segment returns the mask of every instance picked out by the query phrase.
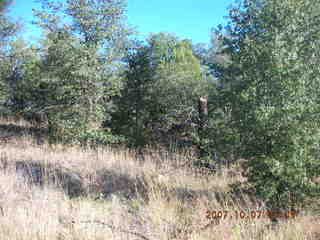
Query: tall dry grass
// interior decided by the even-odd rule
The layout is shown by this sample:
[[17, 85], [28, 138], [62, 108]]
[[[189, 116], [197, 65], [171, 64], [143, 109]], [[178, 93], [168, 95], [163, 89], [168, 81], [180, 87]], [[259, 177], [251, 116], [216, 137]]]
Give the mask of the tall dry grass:
[[[188, 163], [192, 161], [192, 155], [175, 154], [149, 149], [143, 160], [137, 159], [135, 153], [125, 149], [98, 148], [94, 150], [58, 145], [38, 144], [28, 129], [22, 134], [12, 134], [26, 127], [25, 123], [2, 121], [0, 127], [2, 136], [15, 135], [10, 141], [0, 142], [0, 240], [33, 240], [37, 239], [56, 240], [138, 239], [151, 240], [181, 239], [186, 240], [239, 239], [320, 239], [320, 222], [318, 217], [311, 213], [302, 214], [296, 218], [273, 225], [268, 218], [252, 219], [231, 218], [233, 213], [243, 211], [247, 213], [263, 208], [263, 204], [253, 200], [244, 194], [236, 196], [229, 193], [229, 184], [245, 180], [241, 177], [240, 168], [233, 166], [229, 169], [224, 168], [213, 174], [199, 173]], [[212, 220], [207, 218], [208, 212], [223, 211], [228, 217]]]

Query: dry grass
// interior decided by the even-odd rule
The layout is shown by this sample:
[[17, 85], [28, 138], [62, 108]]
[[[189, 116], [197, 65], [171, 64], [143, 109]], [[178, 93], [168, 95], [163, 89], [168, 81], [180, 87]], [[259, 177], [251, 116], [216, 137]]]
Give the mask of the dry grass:
[[[51, 146], [47, 144], [37, 145], [33, 135], [28, 134], [28, 128], [25, 134], [17, 134], [10, 141], [0, 142], [0, 240], [25, 240], [44, 239], [51, 240], [132, 239], [157, 240], [178, 239], [185, 240], [240, 239], [320, 239], [320, 219], [310, 214], [305, 214], [291, 220], [283, 222], [274, 227], [266, 217], [257, 220], [229, 218], [236, 211], [251, 212], [263, 207], [244, 195], [240, 196], [233, 196], [228, 193], [230, 183], [243, 180], [237, 168], [223, 169], [216, 174], [202, 175], [184, 163], [192, 160], [192, 156], [187, 157], [182, 155], [151, 151], [146, 155], [144, 160], [137, 160], [134, 153], [127, 150], [104, 149], [86, 150], [77, 147]], [[6, 136], [16, 132], [13, 126], [15, 122], [1, 121], [1, 135]], [[211, 220], [206, 217], [209, 212], [215, 211], [227, 211], [227, 218]], [[23, 122], [17, 125], [21, 129], [26, 126]], [[10, 125], [11, 129], [4, 127]]]

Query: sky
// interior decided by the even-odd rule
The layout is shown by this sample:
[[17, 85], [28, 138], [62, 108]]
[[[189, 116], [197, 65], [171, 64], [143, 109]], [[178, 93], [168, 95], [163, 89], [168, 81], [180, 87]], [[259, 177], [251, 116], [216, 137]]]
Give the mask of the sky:
[[[145, 0], [127, 0], [128, 6], [127, 13], [128, 23], [136, 28], [137, 31], [141, 34], [140, 38], [145, 38], [151, 33], [155, 33], [163, 31], [176, 34], [180, 39], [191, 39], [193, 43], [210, 43], [211, 29], [221, 23], [225, 23], [226, 19], [223, 17], [228, 15], [228, 7], [235, 1], [231, 0]], [[33, 40], [37, 39], [40, 34], [39, 30], [30, 24], [33, 18], [32, 13], [33, 8], [37, 9], [40, 6], [32, 0], [15, 0], [10, 8], [9, 15], [17, 19], [21, 19], [25, 26], [25, 29], [23, 34], [25, 38]]]

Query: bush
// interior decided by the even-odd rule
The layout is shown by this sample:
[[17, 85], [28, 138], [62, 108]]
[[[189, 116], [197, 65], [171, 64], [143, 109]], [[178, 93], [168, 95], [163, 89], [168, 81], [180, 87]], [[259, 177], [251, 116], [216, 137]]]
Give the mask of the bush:
[[228, 33], [224, 40], [225, 47], [223, 51], [230, 57], [230, 63], [225, 68], [221, 81], [227, 95], [225, 106], [231, 108], [231, 129], [236, 129], [239, 137], [241, 158], [248, 159], [248, 181], [251, 185], [255, 195], [264, 200], [269, 208], [276, 209], [301, 208], [309, 199], [320, 196], [320, 187], [311, 180], [320, 174], [319, 148], [320, 138], [319, 97], [320, 93], [319, 46], [320, 37], [317, 33], [319, 24], [319, 12], [312, 10], [320, 7], [319, 2], [315, 7], [315, 2], [310, 0], [301, 1], [289, 0], [285, 1], [271, 0], [262, 1], [248, 0], [230, 12], [230, 24], [226, 29]]
[[79, 138], [79, 142], [83, 145], [89, 146], [102, 145], [124, 144], [128, 141], [127, 140], [125, 137], [121, 136], [117, 136], [113, 135], [109, 132], [108, 132], [101, 130], [95, 130], [91, 131], [87, 131], [80, 134]]

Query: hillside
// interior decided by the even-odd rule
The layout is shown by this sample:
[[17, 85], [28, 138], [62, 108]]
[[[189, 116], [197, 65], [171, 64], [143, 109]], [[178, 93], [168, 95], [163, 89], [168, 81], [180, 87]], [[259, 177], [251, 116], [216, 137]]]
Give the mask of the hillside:
[[[128, 239], [142, 239], [146, 240], [175, 239], [187, 240], [239, 239], [320, 239], [320, 220], [316, 212], [301, 212], [297, 217], [281, 218], [278, 224], [274, 224], [265, 216], [257, 216], [265, 210], [262, 203], [245, 194], [231, 194], [229, 184], [245, 180], [241, 175], [241, 167], [237, 165], [220, 169], [213, 173], [201, 171], [191, 166], [192, 154], [170, 153], [161, 150], [147, 149], [143, 160], [138, 158], [135, 153], [125, 149], [100, 148], [96, 149], [87, 149], [47, 144], [45, 140], [40, 143], [34, 136], [36, 131], [23, 122], [2, 120], [0, 124], [1, 136], [12, 136], [7, 138], [1, 138], [0, 151], [0, 210], [0, 239], [21, 240], [65, 240]], [[215, 212], [224, 214], [220, 219], [209, 219]]]

